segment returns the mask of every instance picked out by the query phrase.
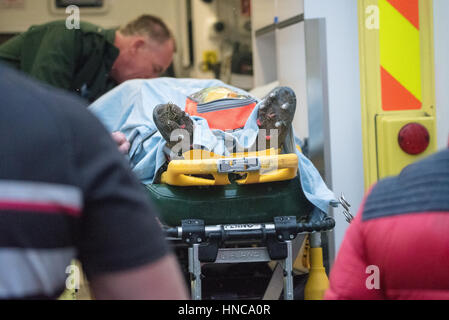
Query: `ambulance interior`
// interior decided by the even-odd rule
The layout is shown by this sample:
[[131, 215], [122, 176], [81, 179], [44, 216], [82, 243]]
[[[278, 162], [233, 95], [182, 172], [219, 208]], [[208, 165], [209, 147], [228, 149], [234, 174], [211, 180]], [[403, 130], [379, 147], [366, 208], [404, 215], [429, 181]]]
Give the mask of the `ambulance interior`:
[[[320, 233], [320, 238], [309, 236], [308, 242], [301, 238], [299, 245], [291, 244], [286, 248], [294, 253], [277, 261], [265, 258], [266, 252], [255, 249], [232, 251], [219, 263], [203, 265], [194, 262], [186, 267], [186, 275], [205, 275], [201, 282], [186, 278], [191, 284], [193, 299], [320, 299], [326, 284], [319, 280], [316, 288], [307, 288], [310, 270], [310, 247], [322, 247], [321, 273], [328, 276], [337, 255], [351, 216], [355, 216], [369, 187], [381, 178], [397, 174], [407, 165], [446, 147], [449, 133], [449, 42], [445, 41], [449, 23], [445, 13], [449, 11], [449, 2], [445, 0], [419, 0], [420, 20], [419, 39], [421, 46], [418, 52], [410, 53], [408, 46], [400, 42], [395, 49], [395, 54], [386, 51], [382, 34], [382, 19], [387, 19], [387, 0], [133, 0], [0, 0], [0, 44], [33, 25], [66, 18], [79, 13], [81, 19], [108, 28], [118, 27], [144, 13], [163, 18], [175, 36], [177, 49], [173, 63], [163, 76], [181, 78], [216, 79], [249, 92], [260, 99], [277, 86], [289, 86], [297, 95], [297, 106], [293, 126], [295, 134], [303, 142], [302, 151], [317, 168], [327, 185], [339, 199], [340, 205], [327, 212], [335, 220], [335, 226]], [[388, 108], [387, 90], [382, 90], [382, 68], [391, 68], [418, 83], [420, 105], [415, 107]], [[416, 122], [426, 128], [431, 141], [419, 154], [408, 154], [398, 143], [398, 135], [401, 129]], [[198, 255], [198, 248], [187, 245], [180, 249], [180, 259], [189, 260], [188, 255]], [[283, 273], [290, 264], [293, 278], [287, 280]], [[396, 65], [402, 62], [419, 61], [418, 65]], [[88, 298], [88, 294], [78, 292], [76, 299]], [[79, 12], [66, 9], [71, 5], [77, 6]]]

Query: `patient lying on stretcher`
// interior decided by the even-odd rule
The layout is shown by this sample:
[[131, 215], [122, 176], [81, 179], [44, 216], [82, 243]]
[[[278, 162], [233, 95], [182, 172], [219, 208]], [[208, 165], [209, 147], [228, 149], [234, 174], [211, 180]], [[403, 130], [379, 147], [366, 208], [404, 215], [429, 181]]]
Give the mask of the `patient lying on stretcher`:
[[[206, 150], [219, 156], [229, 157], [236, 152], [253, 151], [281, 147], [285, 153], [296, 153], [298, 157], [298, 171], [305, 196], [316, 206], [326, 213], [329, 204], [335, 202], [335, 196], [326, 186], [318, 172], [311, 162], [295, 148], [296, 142], [291, 124], [296, 106], [296, 97], [291, 89], [283, 87], [274, 89], [268, 96], [261, 100], [256, 99], [246, 92], [237, 88], [229, 86], [218, 80], [157, 78], [150, 80], [134, 80], [123, 83], [96, 101], [89, 109], [100, 119], [110, 132], [122, 132], [131, 145], [128, 154], [131, 169], [143, 184], [153, 184], [168, 161], [191, 148]], [[230, 99], [216, 99], [212, 97], [210, 88], [228, 88], [233, 93]], [[176, 149], [180, 145], [185, 147]]]

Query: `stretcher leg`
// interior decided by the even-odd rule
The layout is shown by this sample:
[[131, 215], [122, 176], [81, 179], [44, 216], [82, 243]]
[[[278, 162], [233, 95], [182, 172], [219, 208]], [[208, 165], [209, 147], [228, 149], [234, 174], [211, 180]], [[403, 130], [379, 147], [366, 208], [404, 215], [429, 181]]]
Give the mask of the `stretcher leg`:
[[306, 284], [304, 293], [305, 295], [305, 300], [323, 300], [325, 292], [329, 287], [329, 282], [323, 263], [323, 254], [321, 244], [321, 233], [311, 234], [310, 265], [309, 279]]
[[[284, 265], [281, 263], [277, 263], [267, 288], [263, 297], [263, 300], [278, 300], [280, 297], [283, 290], [285, 286], [282, 285], [282, 281], [285, 274], [284, 271]], [[291, 240], [292, 247], [291, 251], [292, 253], [291, 257], [292, 261], [296, 260], [297, 256], [299, 253], [302, 245], [305, 239], [305, 235], [300, 233], [292, 242]], [[285, 297], [285, 292], [288, 290], [284, 290], [284, 299]]]
[[199, 258], [199, 244], [193, 244], [193, 246], [188, 249], [189, 263], [189, 270], [191, 277], [191, 295], [192, 300], [201, 300], [202, 296], [201, 275], [201, 264]]
[[293, 262], [292, 255], [293, 257], [292, 250], [292, 241], [289, 240], [285, 241], [285, 242], [287, 246], [287, 256], [283, 263], [284, 285], [284, 300], [292, 300], [294, 299], [293, 278]]

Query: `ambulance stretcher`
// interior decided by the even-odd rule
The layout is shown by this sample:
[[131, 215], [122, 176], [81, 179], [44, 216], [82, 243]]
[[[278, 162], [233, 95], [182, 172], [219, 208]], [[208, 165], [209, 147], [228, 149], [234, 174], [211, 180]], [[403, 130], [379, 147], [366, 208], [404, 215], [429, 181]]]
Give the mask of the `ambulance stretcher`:
[[[294, 154], [282, 154], [277, 150], [270, 149], [265, 151], [235, 154], [227, 158], [222, 157], [203, 150], [192, 150], [184, 154], [184, 160], [174, 160], [169, 163], [166, 171], [162, 174], [161, 183], [147, 186], [149, 196], [159, 210], [169, 240], [181, 242], [188, 246], [188, 265], [191, 281], [192, 298], [199, 301], [202, 297], [202, 281], [201, 266], [206, 263], [238, 263], [279, 261], [264, 296], [265, 299], [278, 299], [283, 288], [285, 300], [293, 300], [293, 264], [308, 235], [311, 243], [309, 279], [306, 288], [306, 299], [321, 299], [328, 282], [324, 269], [320, 239], [320, 234], [333, 229], [336, 223], [333, 219], [314, 207], [303, 194], [298, 173], [298, 156]], [[278, 285], [283, 279], [283, 287]]]

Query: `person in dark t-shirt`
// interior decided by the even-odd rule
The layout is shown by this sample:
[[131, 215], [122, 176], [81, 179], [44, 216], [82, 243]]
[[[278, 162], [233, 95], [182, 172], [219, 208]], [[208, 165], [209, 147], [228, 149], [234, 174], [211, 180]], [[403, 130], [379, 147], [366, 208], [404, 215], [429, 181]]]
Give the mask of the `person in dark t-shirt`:
[[89, 281], [94, 297], [98, 299], [187, 299], [187, 291], [177, 261], [165, 240], [156, 215], [139, 183], [129, 170], [127, 163], [108, 133], [94, 116], [87, 111], [82, 101], [61, 91], [35, 82], [0, 64], [0, 288], [0, 299], [57, 298], [64, 291], [67, 274], [64, 272], [73, 259], [79, 259]]

